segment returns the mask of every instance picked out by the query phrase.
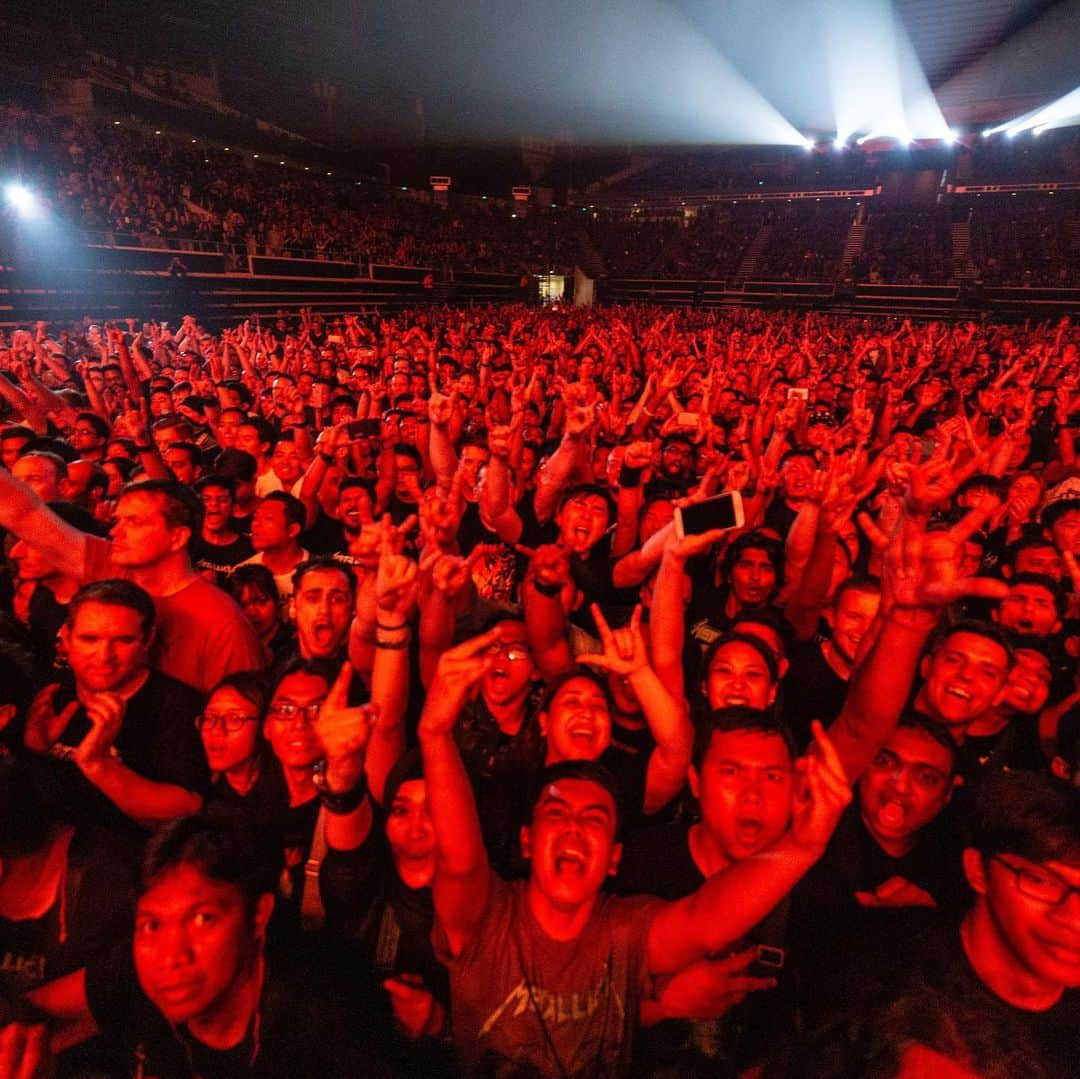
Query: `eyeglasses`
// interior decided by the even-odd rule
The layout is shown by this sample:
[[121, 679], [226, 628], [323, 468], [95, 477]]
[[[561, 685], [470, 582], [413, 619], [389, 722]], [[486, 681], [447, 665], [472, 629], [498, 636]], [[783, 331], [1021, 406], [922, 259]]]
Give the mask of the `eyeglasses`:
[[1080, 894], [1080, 886], [1069, 884], [1056, 874], [1045, 869], [1014, 865], [999, 854], [995, 854], [990, 856], [1015, 874], [1017, 888], [1023, 895], [1050, 906], [1060, 906], [1073, 894]]
[[506, 658], [511, 661], [518, 661], [527, 659], [531, 656], [529, 650], [523, 645], [512, 643], [506, 643], [494, 642], [485, 649], [486, 654], [494, 657], [504, 653]]
[[235, 733], [242, 729], [245, 724], [256, 720], [258, 716], [235, 712], [218, 714], [214, 713], [205, 713], [196, 718], [196, 727], [201, 731], [212, 730], [222, 728], [229, 733]]
[[299, 705], [293, 702], [284, 701], [272, 705], [270, 709], [270, 715], [274, 718], [287, 723], [299, 718], [309, 725], [315, 723], [322, 701], [316, 702], [306, 705]]

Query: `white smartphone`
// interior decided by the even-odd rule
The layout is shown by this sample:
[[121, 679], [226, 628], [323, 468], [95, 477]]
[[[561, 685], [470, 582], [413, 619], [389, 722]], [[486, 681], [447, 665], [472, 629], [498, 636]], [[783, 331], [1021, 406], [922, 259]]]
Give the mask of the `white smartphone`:
[[700, 502], [676, 508], [674, 512], [674, 523], [676, 536], [680, 539], [687, 535], [696, 535], [718, 529], [728, 530], [740, 528], [744, 525], [744, 511], [741, 493], [737, 491], [730, 491]]

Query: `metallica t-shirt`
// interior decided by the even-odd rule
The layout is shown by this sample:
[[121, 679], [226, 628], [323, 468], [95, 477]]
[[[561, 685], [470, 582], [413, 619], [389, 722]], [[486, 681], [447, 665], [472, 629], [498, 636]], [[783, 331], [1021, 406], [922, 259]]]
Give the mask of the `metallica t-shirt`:
[[619, 898], [600, 894], [586, 928], [573, 941], [553, 941], [535, 921], [527, 905], [525, 880], [509, 884], [492, 874], [485, 912], [456, 958], [450, 954], [447, 941], [438, 923], [433, 936], [437, 954], [450, 971], [453, 1038], [465, 1073], [469, 1076], [515, 1074], [587, 1079], [626, 1075], [643, 979], [649, 925], [662, 903], [649, 897]]

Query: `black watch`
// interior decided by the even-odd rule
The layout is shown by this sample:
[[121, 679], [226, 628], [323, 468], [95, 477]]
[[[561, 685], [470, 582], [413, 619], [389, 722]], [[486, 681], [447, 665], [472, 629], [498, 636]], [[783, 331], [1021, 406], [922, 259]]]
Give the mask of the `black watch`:
[[314, 785], [323, 806], [332, 814], [341, 815], [352, 813], [361, 805], [368, 793], [368, 785], [366, 774], [362, 774], [359, 780], [350, 790], [342, 792], [333, 792], [327, 787], [326, 762], [324, 758], [314, 765], [312, 775]]

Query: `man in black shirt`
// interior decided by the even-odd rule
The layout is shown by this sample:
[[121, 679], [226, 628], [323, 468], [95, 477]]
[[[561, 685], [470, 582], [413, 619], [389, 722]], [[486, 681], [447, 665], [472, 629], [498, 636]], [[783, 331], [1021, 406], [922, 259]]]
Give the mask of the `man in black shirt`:
[[196, 487], [203, 505], [202, 525], [200, 535], [191, 541], [191, 557], [195, 568], [217, 584], [222, 584], [233, 568], [252, 557], [255, 553], [249, 538], [233, 528], [231, 523], [235, 507], [236, 480], [228, 476], [209, 475], [200, 480]]
[[82, 806], [111, 821], [110, 808], [92, 788], [125, 815], [139, 822], [158, 822], [198, 810], [209, 775], [194, 722], [203, 702], [198, 691], [148, 666], [148, 651], [153, 638], [155, 607], [146, 591], [129, 581], [105, 580], [86, 586], [72, 598], [62, 636], [72, 675], [41, 690], [30, 709], [25, 735], [26, 748], [59, 759], [58, 774], [68, 776], [74, 763], [85, 782], [64, 779], [72, 813]]
[[[914, 700], [914, 708], [947, 727], [958, 744], [963, 744], [967, 732], [1003, 700], [1010, 670], [1014, 663], [1013, 649], [1003, 633], [989, 623], [967, 620], [956, 623], [941, 635], [921, 664], [921, 672], [925, 680]], [[967, 760], [966, 754], [960, 762], [960, 775], [966, 775], [976, 762]]]
[[808, 641], [800, 641], [792, 650], [790, 667], [783, 683], [792, 689], [784, 698], [785, 717], [799, 744], [804, 745], [810, 741], [810, 722], [815, 719], [827, 725], [840, 714], [862, 638], [871, 625], [879, 608], [881, 595], [880, 585], [872, 579], [852, 577], [839, 586], [830, 605], [822, 614], [830, 632]]
[[[132, 1075], [209, 1076], [220, 1079], [385, 1075], [385, 1071], [353, 1019], [347, 1024], [335, 999], [307, 972], [303, 976], [266, 950], [266, 931], [274, 904], [275, 862], [247, 838], [198, 818], [187, 818], [158, 833], [148, 850], [136, 912], [134, 942], [96, 959], [85, 969], [31, 993], [30, 1001], [49, 1021], [53, 1052], [76, 1045], [98, 1032], [124, 1052]], [[42, 1028], [10, 1023], [0, 1035], [0, 1064], [14, 1076], [44, 1073], [50, 1050]]]

